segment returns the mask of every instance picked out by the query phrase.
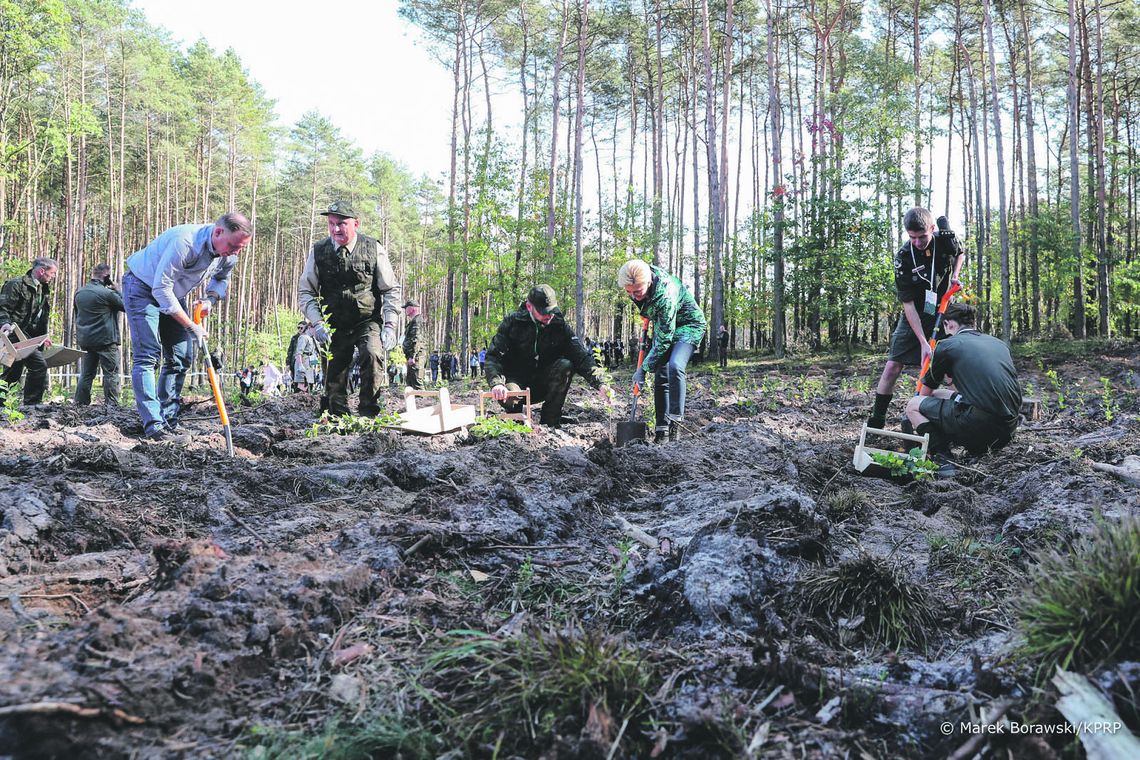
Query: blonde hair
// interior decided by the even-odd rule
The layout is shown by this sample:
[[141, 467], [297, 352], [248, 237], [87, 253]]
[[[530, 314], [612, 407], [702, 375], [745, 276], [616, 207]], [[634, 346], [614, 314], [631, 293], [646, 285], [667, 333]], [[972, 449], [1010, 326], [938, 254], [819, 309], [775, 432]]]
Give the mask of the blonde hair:
[[649, 264], [643, 260], [639, 259], [631, 259], [622, 265], [619, 270], [617, 278], [619, 287], [625, 287], [629, 285], [633, 285], [650, 284], [652, 277], [652, 272]]

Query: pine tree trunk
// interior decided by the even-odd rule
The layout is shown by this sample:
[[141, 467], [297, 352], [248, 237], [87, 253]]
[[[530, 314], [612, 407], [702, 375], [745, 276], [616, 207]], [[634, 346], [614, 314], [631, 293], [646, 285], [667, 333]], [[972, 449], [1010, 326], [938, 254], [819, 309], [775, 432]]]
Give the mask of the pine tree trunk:
[[999, 204], [999, 229], [1001, 249], [1002, 337], [1007, 344], [1011, 342], [1012, 332], [1010, 290], [1010, 276], [1008, 214], [1006, 203], [1006, 193], [1003, 140], [995, 60], [995, 48], [993, 36], [993, 24], [989, 0], [983, 0], [986, 42], [987, 46], [997, 163], [998, 200]]
[[578, 61], [576, 81], [576, 104], [574, 150], [574, 188], [576, 285], [575, 300], [575, 324], [577, 335], [582, 336], [585, 331], [585, 293], [582, 244], [583, 226], [582, 201], [582, 149], [584, 118], [584, 84], [587, 42], [588, 16], [588, 0], [581, 0], [579, 11], [578, 50]]
[[1077, 131], [1079, 124], [1079, 103], [1077, 89], [1077, 61], [1076, 38], [1078, 33], [1077, 26], [1075, 0], [1068, 0], [1069, 40], [1069, 75], [1067, 95], [1069, 111], [1070, 193], [1070, 211], [1072, 230], [1072, 254], [1074, 258], [1075, 268], [1073, 283], [1074, 302], [1072, 320], [1073, 333], [1074, 337], [1085, 337], [1085, 314], [1082, 275], [1083, 271], [1081, 237], [1079, 167]]

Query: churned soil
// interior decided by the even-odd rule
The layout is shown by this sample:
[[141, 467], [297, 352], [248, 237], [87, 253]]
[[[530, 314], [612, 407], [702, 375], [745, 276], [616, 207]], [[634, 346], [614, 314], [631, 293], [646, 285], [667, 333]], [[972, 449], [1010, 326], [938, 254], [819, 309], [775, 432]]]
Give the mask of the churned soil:
[[[824, 356], [802, 361], [735, 360], [727, 371], [693, 366], [684, 434], [680, 442], [613, 447], [614, 426], [629, 413], [625, 398], [608, 410], [577, 380], [567, 410], [577, 422], [480, 441], [462, 432], [431, 437], [389, 431], [309, 436], [317, 399], [299, 394], [232, 411], [236, 457], [227, 458], [212, 404], [204, 394], [182, 426], [194, 436], [189, 446], [142, 443], [135, 411], [59, 404], [24, 410], [27, 418], [0, 426], [0, 754], [16, 757], [235, 757], [269, 747], [266, 737], [318, 735], [331, 724], [386, 710], [414, 672], [425, 692], [398, 705], [411, 720], [471, 686], [425, 676], [424, 663], [446, 631], [477, 631], [502, 641], [527, 630], [601, 631], [664, 669], [646, 699], [648, 718], [626, 729], [589, 704], [519, 751], [531, 757], [935, 756], [951, 753], [971, 737], [939, 731], [1001, 702], [1027, 718], [1060, 720], [1032, 689], [1033, 669], [1018, 662], [1014, 602], [1036, 555], [1140, 510], [1138, 489], [1090, 466], [1140, 453], [1140, 346], [1118, 343], [1057, 361], [1018, 358], [1042, 412], [1001, 453], [963, 460], [953, 481], [901, 482], [860, 476], [850, 464], [881, 357]], [[835, 614], [809, 602], [802, 579], [861, 557], [888, 567], [926, 594], [909, 642], [883, 641], [863, 616]], [[1005, 737], [981, 748], [1028, 757], [1075, 751], [1074, 744]], [[467, 744], [465, 753], [493, 755], [493, 744]], [[475, 392], [462, 385], [452, 399], [471, 403]], [[614, 370], [620, 387], [630, 368]]]

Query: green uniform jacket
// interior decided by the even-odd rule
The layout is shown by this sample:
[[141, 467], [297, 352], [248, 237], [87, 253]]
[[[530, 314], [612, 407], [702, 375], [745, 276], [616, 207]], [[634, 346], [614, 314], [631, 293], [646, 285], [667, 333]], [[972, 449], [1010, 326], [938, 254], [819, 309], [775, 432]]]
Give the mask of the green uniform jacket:
[[642, 316], [648, 317], [653, 326], [652, 348], [645, 357], [644, 365], [648, 370], [655, 371], [675, 342], [683, 341], [699, 347], [707, 328], [707, 323], [702, 311], [689, 291], [678, 278], [655, 266], [651, 266], [652, 282], [644, 300], [634, 302]]
[[46, 283], [41, 284], [32, 275], [31, 269], [25, 275], [5, 282], [0, 292], [0, 325], [12, 323], [18, 326], [29, 338], [47, 334], [50, 309], [50, 289]]
[[421, 350], [419, 335], [420, 321], [420, 315], [418, 314], [407, 321], [402, 347], [405, 358], [409, 360], [416, 359]]
[[76, 322], [76, 338], [78, 346], [85, 350], [94, 350], [121, 343], [120, 329], [117, 314], [126, 310], [121, 295], [101, 281], [93, 279], [75, 293], [74, 299]]
[[1009, 421], [1017, 418], [1022, 402], [1022, 392], [1008, 347], [1000, 340], [971, 328], [963, 328], [955, 335], [939, 341], [935, 350], [926, 384], [932, 389], [938, 388], [948, 375], [953, 378], [954, 385], [963, 400], [1000, 420]]
[[519, 310], [506, 316], [500, 324], [486, 355], [485, 372], [490, 387], [522, 379], [536, 379], [559, 359], [566, 358], [571, 362], [576, 373], [580, 375], [596, 390], [603, 384], [603, 370], [595, 365], [593, 356], [583, 345], [564, 320], [560, 311], [555, 308], [553, 320], [545, 327], [531, 318], [524, 301]]

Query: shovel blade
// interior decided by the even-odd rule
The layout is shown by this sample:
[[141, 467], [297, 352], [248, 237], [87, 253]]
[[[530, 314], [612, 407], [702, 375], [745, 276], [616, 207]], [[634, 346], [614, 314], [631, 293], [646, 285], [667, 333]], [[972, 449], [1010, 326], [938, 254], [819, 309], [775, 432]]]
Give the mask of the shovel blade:
[[639, 421], [624, 421], [617, 424], [616, 437], [616, 443], [618, 447], [637, 441], [645, 441], [648, 432], [647, 423]]

